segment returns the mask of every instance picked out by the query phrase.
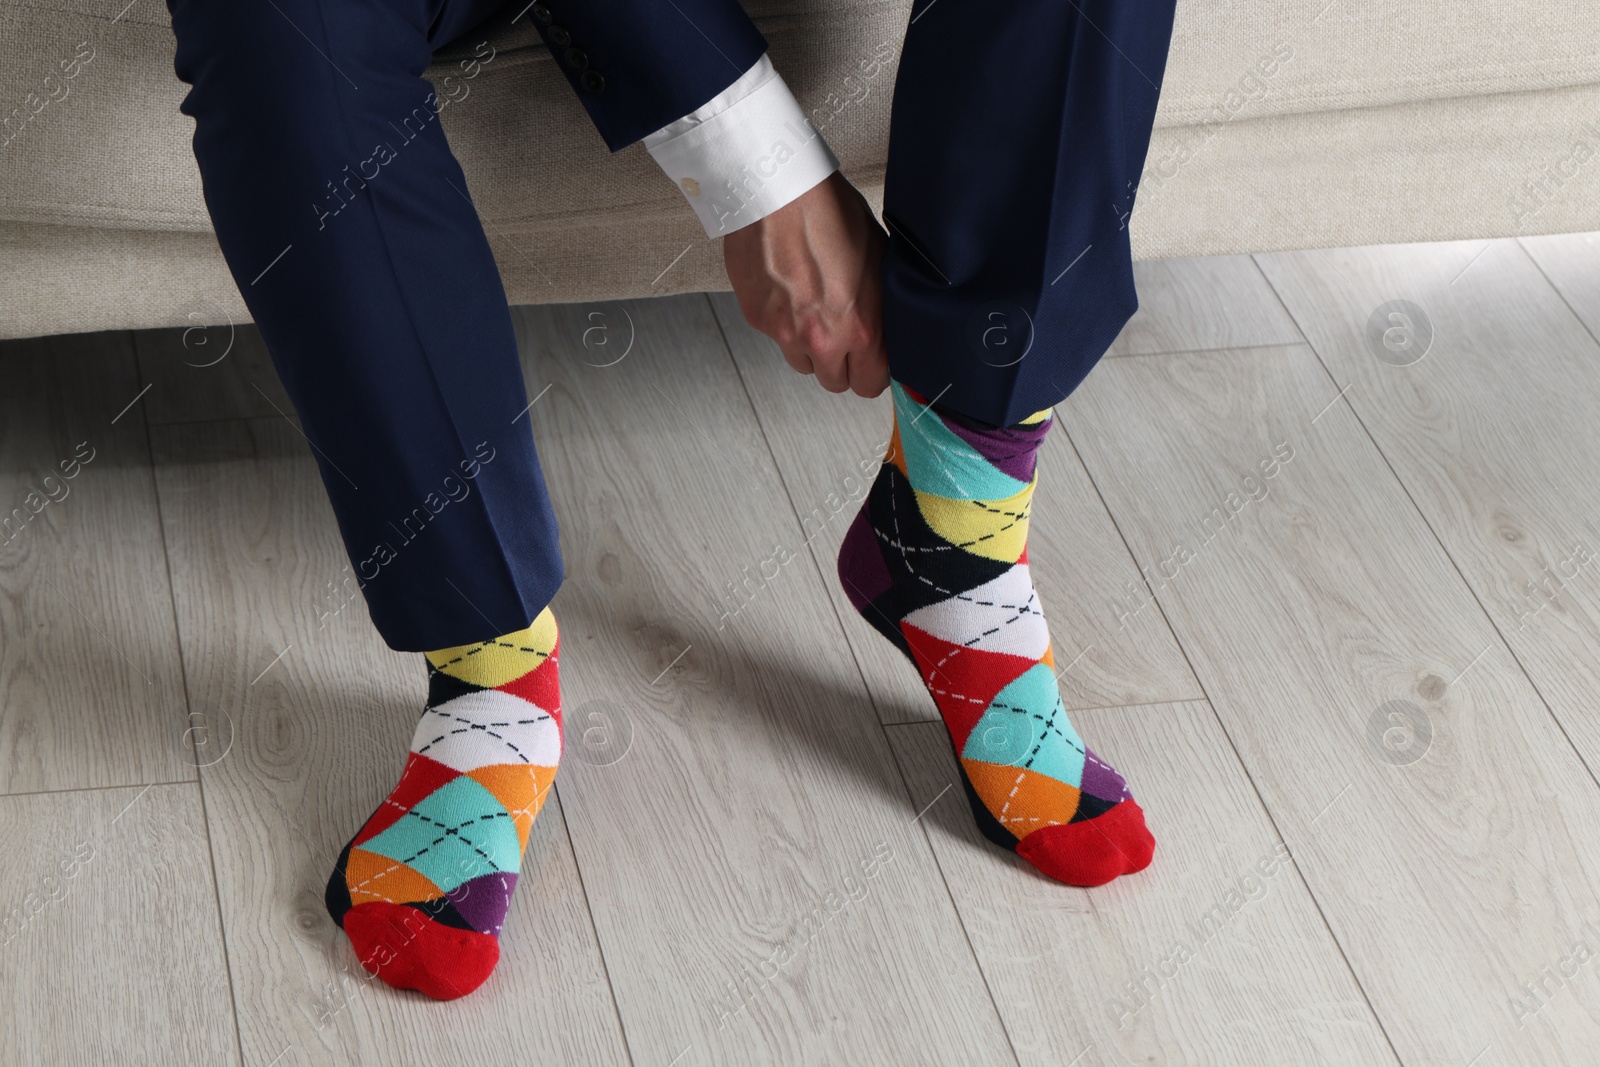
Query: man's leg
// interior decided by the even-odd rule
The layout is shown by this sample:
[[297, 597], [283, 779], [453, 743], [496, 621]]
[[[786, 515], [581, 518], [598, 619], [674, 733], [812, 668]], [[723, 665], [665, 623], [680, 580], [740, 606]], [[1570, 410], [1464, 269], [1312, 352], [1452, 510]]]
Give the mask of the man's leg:
[[421, 75], [431, 59], [430, 27], [436, 17], [495, 5], [484, 0], [399, 0], [362, 4], [325, 0], [217, 5], [171, 0], [179, 77], [192, 86], [181, 109], [196, 120], [194, 148], [218, 242], [299, 415], [375, 624], [391, 648], [421, 652], [490, 637], [523, 627], [550, 601], [562, 577], [557, 534], [524, 407], [527, 400], [501, 279], [437, 112], [447, 104]]
[[445, 998], [468, 993], [488, 976], [498, 957], [497, 937], [532, 823], [553, 779], [561, 748], [556, 626], [547, 606], [562, 576], [556, 527], [536, 457], [512, 327], [498, 271], [439, 120], [440, 101], [422, 75], [440, 38], [471, 26], [497, 6], [484, 0], [169, 0], [177, 42], [176, 73], [192, 87], [181, 108], [196, 119], [194, 148], [218, 242], [300, 416], [374, 622], [392, 648], [428, 651], [430, 694], [399, 784], [345, 850], [328, 885], [327, 903], [366, 966], [389, 982]]
[[893, 379], [957, 412], [996, 425], [1010, 425], [1061, 400], [1083, 380], [1137, 308], [1127, 226], [1150, 138], [1171, 33], [1174, 0], [1129, 4], [1106, 0], [1010, 0], [998, 5], [971, 0], [922, 0], [910, 18], [892, 106], [884, 213], [891, 237], [884, 262], [884, 329]]
[[1126, 223], [1146, 151], [1171, 30], [1172, 0], [1149, 3], [925, 0], [912, 15], [895, 91], [885, 198], [890, 244], [883, 264], [885, 330], [897, 422], [888, 455], [838, 557], [840, 578], [855, 607], [915, 664], [946, 722], [972, 809], [983, 833], [1053, 877], [1075, 885], [1098, 885], [1149, 865], [1155, 844], [1121, 775], [1083, 743], [1064, 711], [1051, 638], [1028, 565], [1027, 533], [1040, 447], [1053, 421], [1050, 408], [1080, 383], [1136, 308]]

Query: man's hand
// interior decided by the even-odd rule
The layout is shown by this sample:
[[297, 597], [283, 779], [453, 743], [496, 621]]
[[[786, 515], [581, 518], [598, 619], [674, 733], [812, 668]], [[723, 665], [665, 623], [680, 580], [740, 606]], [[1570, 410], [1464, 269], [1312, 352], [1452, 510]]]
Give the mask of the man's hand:
[[813, 374], [829, 392], [840, 393], [848, 389], [863, 397], [877, 397], [889, 384], [888, 360], [882, 337], [881, 263], [888, 239], [864, 198], [837, 170], [817, 186], [779, 210], [728, 235], [722, 244], [726, 271], [748, 323], [777, 342], [790, 366], [803, 374]]

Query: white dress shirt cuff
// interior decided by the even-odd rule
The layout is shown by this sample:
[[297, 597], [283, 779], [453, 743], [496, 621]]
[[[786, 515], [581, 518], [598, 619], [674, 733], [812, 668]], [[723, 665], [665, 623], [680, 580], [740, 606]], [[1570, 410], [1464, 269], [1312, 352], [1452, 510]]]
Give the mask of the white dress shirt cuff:
[[765, 53], [743, 76], [699, 109], [643, 138], [646, 149], [687, 198], [710, 238], [721, 237], [774, 212], [810, 190], [840, 167], [837, 158], [811, 123]]

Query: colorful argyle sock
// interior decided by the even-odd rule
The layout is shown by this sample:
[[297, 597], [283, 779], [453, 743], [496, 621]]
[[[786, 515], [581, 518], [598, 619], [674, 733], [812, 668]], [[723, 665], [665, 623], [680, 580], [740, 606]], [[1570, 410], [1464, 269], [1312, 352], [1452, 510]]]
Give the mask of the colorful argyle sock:
[[1047, 624], [1030, 575], [1026, 547], [1031, 498], [1037, 481], [1036, 456], [1054, 418], [1048, 409], [1013, 427], [994, 428], [927, 408], [922, 399], [894, 381], [895, 431], [880, 472], [840, 551], [837, 570], [855, 608], [915, 663], [947, 726], [971, 807], [983, 834], [1058, 880], [1080, 886], [1100, 885], [1149, 865], [1155, 844], [1120, 774], [1085, 747], [1062, 708]]
[[499, 960], [498, 940], [534, 819], [553, 783], [562, 747], [558, 670], [558, 630], [548, 607], [526, 629], [488, 641], [427, 653], [430, 692], [398, 785], [342, 852], [326, 890], [327, 909], [349, 938], [362, 965], [395, 988], [413, 988], [439, 1000], [464, 996], [485, 981]]

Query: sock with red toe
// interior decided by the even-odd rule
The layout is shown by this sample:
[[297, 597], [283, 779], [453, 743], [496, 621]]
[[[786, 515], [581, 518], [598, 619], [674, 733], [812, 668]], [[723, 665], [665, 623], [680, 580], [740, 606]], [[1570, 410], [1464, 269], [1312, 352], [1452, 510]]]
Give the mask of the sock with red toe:
[[395, 988], [417, 989], [435, 999], [453, 999], [471, 992], [488, 978], [499, 959], [499, 940], [533, 821], [553, 783], [562, 747], [558, 670], [558, 631], [548, 607], [526, 629], [488, 641], [427, 653], [430, 692], [398, 784], [341, 853], [325, 892], [328, 911], [345, 932], [364, 967]]
[[1012, 427], [994, 427], [929, 407], [923, 399], [894, 381], [895, 432], [877, 477], [841, 548], [837, 567], [845, 590], [859, 612], [914, 662], [948, 729], [972, 811], [983, 834], [1057, 880], [1080, 886], [1100, 885], [1149, 865], [1155, 842], [1121, 775], [1084, 745], [1066, 714], [1059, 692], [1048, 627], [1029, 570], [1026, 546], [1038, 451], [1054, 419], [1047, 409]]

